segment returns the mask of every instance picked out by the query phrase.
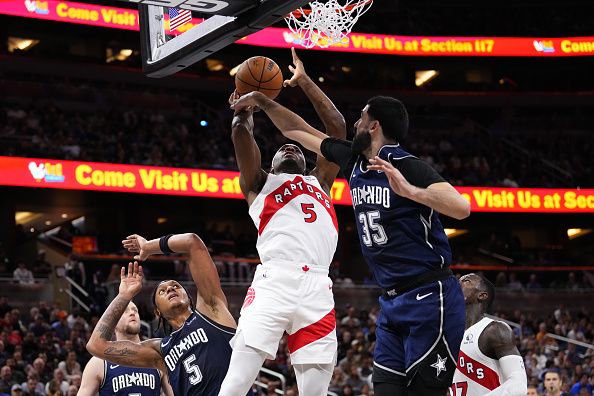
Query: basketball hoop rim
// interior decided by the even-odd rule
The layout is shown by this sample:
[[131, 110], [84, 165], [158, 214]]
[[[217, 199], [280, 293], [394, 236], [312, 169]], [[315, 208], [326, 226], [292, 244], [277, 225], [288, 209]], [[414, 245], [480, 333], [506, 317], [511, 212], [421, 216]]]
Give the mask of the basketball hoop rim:
[[[360, 0], [343, 8], [339, 8], [335, 9], [336, 12], [345, 11], [350, 11], [356, 7], [360, 7], [365, 6], [368, 4], [372, 4], [374, 0]], [[286, 16], [291, 17], [292, 16], [297, 19], [301, 18], [304, 15], [308, 15], [311, 13], [311, 9], [307, 8], [303, 8], [309, 6], [307, 5], [293, 11]]]

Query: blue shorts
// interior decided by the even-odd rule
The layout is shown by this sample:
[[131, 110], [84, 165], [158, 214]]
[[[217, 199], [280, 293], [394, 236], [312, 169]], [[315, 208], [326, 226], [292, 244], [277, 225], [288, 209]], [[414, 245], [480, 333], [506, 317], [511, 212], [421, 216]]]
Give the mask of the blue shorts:
[[464, 298], [458, 280], [453, 276], [443, 280], [430, 282], [391, 298], [379, 297], [381, 311], [377, 319], [373, 378], [373, 382], [410, 383], [415, 375], [420, 374], [427, 385], [437, 387], [450, 387], [455, 370], [457, 358], [465, 328], [465, 307]]

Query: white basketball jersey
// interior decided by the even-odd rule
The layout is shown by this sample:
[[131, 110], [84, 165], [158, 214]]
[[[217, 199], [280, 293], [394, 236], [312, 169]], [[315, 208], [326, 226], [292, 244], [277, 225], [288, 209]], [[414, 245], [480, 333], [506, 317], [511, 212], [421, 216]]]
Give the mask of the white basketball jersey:
[[269, 174], [263, 188], [249, 208], [249, 213], [253, 220], [258, 231], [257, 249], [263, 263], [278, 261], [288, 261], [328, 269], [336, 249], [338, 237], [338, 226], [335, 212], [330, 197], [323, 191], [319, 182], [315, 176], [308, 176], [284, 173], [279, 175]]
[[483, 331], [493, 320], [485, 317], [473, 325], [465, 331], [458, 358], [457, 367], [454, 376], [452, 387], [452, 392], [454, 396], [482, 396], [500, 386], [500, 368], [497, 360], [489, 358], [480, 351], [478, 342], [479, 338]]

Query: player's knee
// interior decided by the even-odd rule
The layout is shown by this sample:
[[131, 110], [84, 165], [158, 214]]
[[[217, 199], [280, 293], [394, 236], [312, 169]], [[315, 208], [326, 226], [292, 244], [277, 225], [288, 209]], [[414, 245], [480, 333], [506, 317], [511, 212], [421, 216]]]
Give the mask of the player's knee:
[[219, 396], [241, 396], [245, 395], [252, 385], [254, 379], [249, 379], [248, 376], [238, 372], [234, 373], [230, 373], [228, 372], [222, 384], [220, 389]]
[[233, 346], [233, 351], [228, 371], [222, 384], [219, 396], [244, 396], [251, 387], [266, 357], [264, 352], [252, 347], [246, 345], [243, 333], [240, 331], [236, 336]]
[[297, 383], [300, 394], [311, 396], [327, 396], [328, 388], [333, 372], [334, 364], [295, 364], [294, 367], [297, 379]]

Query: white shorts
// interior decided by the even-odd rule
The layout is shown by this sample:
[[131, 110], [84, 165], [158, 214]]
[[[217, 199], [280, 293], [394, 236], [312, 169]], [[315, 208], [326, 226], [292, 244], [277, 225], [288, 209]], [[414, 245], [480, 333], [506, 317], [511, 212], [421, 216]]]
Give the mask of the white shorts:
[[285, 331], [288, 333], [288, 344], [292, 364], [322, 364], [335, 363], [337, 350], [336, 323], [331, 279], [327, 276], [329, 271], [290, 263], [258, 264], [251, 287], [248, 290], [241, 312], [236, 334], [243, 334], [246, 345], [262, 351], [266, 354], [268, 359], [275, 359], [279, 342]]

